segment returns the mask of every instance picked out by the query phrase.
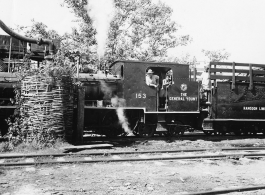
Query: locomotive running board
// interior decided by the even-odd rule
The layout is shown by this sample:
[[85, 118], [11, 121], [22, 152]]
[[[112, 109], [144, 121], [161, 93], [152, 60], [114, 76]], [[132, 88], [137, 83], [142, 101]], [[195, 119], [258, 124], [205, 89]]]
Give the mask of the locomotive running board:
[[172, 111], [168, 112], [154, 111], [155, 112], [151, 111], [146, 111], [146, 108], [144, 107], [98, 107], [88, 106], [84, 106], [85, 109], [111, 109], [109, 110], [114, 109], [116, 109], [121, 108], [125, 110], [127, 109], [138, 110], [143, 110], [145, 114], [172, 114], [198, 114], [201, 112], [199, 111], [182, 111], [184, 112], [176, 111], [177, 112]]
[[126, 109], [139, 110], [144, 110], [144, 112], [146, 112], [146, 108], [142, 107], [103, 107], [105, 106], [101, 107], [99, 107], [93, 106], [95, 107], [91, 106], [84, 106], [85, 109], [110, 109], [115, 110], [119, 108], [126, 110]]

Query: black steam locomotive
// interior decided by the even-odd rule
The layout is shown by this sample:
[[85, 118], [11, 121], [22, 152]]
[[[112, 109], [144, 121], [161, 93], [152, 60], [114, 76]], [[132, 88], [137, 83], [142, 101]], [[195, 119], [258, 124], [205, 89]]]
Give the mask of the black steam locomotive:
[[143, 137], [147, 136], [149, 137], [155, 134], [176, 135], [183, 134], [186, 129], [197, 129], [201, 128], [203, 117], [208, 115], [200, 111], [199, 84], [190, 77], [189, 65], [182, 64], [155, 62], [125, 61], [117, 61], [110, 65], [109, 71], [102, 72], [95, 74], [79, 74], [78, 80], [82, 83], [85, 88], [85, 118], [84, 126], [92, 133], [98, 133], [110, 136], [122, 135], [125, 128], [125, 133], [131, 131], [136, 135]]

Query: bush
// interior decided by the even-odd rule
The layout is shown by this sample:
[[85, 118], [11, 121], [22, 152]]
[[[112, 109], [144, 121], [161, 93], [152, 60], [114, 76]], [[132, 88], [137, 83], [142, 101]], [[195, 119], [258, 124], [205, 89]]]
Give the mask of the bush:
[[[20, 144], [31, 144], [36, 149], [41, 149], [45, 147], [51, 147], [55, 142], [58, 137], [63, 137], [58, 133], [66, 130], [71, 131], [68, 127], [72, 124], [68, 121], [72, 121], [71, 114], [73, 110], [73, 88], [74, 62], [69, 57], [69, 53], [60, 51], [50, 60], [46, 60], [39, 69], [31, 69], [31, 61], [26, 57], [20, 71], [17, 75], [22, 88], [15, 88], [15, 98], [17, 107], [13, 115], [6, 120], [9, 126], [8, 132], [6, 135], [8, 138], [7, 150], [11, 150]], [[32, 85], [34, 88], [36, 84], [36, 90], [35, 94], [28, 94], [28, 90], [32, 93]], [[60, 128], [57, 124], [61, 124]]]

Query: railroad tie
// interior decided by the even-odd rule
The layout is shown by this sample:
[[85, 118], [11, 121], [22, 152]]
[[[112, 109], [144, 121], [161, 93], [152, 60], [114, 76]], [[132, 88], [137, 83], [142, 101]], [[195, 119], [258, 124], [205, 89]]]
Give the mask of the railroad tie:
[[92, 159], [91, 157], [84, 157], [84, 160], [89, 161], [93, 160]]
[[58, 162], [64, 162], [65, 160], [65, 158], [61, 157], [60, 157], [56, 159]]
[[32, 158], [27, 158], [26, 157], [25, 162], [30, 163], [34, 163], [34, 159]]
[[117, 155], [113, 155], [112, 158], [115, 159], [121, 159], [121, 157]]
[[164, 157], [172, 157], [172, 155], [165, 153], [161, 155]]
[[143, 154], [138, 156], [143, 159], [147, 159], [151, 157], [150, 156]]

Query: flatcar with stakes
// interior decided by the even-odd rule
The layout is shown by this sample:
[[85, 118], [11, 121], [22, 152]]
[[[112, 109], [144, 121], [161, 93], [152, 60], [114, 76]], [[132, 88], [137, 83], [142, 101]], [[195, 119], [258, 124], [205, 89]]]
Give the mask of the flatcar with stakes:
[[211, 90], [208, 95], [211, 106], [208, 107], [209, 114], [203, 123], [203, 131], [207, 134], [224, 134], [232, 132], [237, 135], [246, 134], [250, 134], [265, 133], [265, 65], [261, 64], [254, 64], [227, 62], [211, 62], [209, 66], [209, 78], [211, 81]]

